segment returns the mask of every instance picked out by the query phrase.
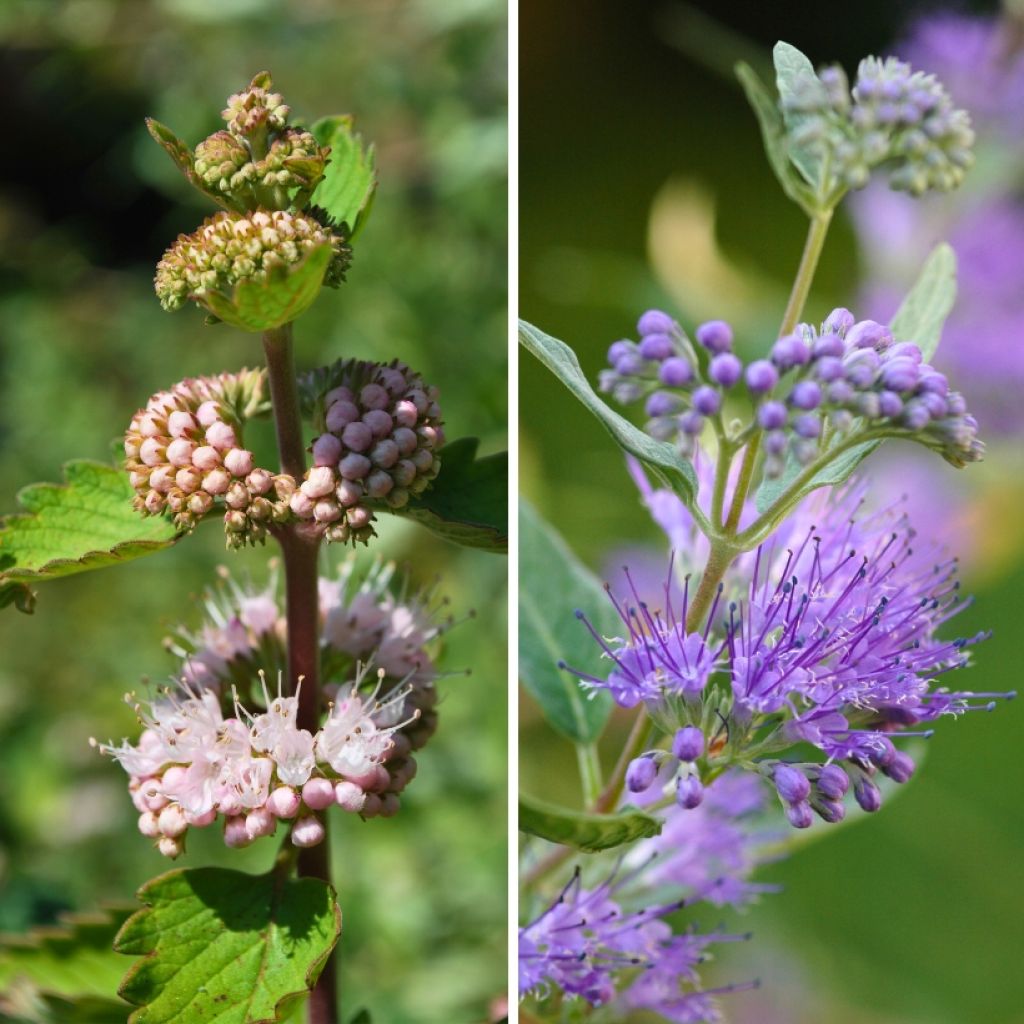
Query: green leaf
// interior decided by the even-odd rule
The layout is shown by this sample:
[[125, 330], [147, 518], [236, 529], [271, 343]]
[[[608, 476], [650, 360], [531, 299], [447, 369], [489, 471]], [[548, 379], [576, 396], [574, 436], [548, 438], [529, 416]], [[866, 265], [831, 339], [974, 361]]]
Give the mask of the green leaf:
[[278, 327], [297, 318], [311, 306], [320, 292], [325, 274], [333, 256], [332, 246], [327, 242], [313, 248], [299, 263], [275, 265], [263, 279], [249, 279], [238, 282], [231, 296], [215, 291], [203, 291], [190, 296], [220, 320], [250, 332], [257, 333]]
[[508, 518], [508, 454], [504, 452], [478, 459], [476, 453], [479, 443], [477, 438], [462, 438], [446, 445], [437, 452], [442, 464], [439, 474], [424, 493], [414, 498], [403, 508], [391, 509], [381, 504], [380, 510], [414, 520], [445, 539], [461, 545], [495, 552], [507, 552]]
[[584, 852], [596, 852], [614, 848], [634, 841], [659, 835], [662, 829], [662, 822], [644, 812], [627, 808], [615, 814], [604, 815], [572, 811], [526, 796], [519, 796], [519, 826], [520, 830], [558, 844], [569, 846]]
[[957, 292], [957, 269], [955, 252], [947, 243], [940, 243], [932, 250], [915, 283], [891, 321], [890, 326], [896, 340], [913, 342], [919, 347], [926, 361], [931, 361], [938, 347], [945, 321], [954, 306]]
[[[920, 348], [925, 360], [931, 360], [938, 347], [945, 321], [954, 306], [957, 290], [955, 253], [947, 243], [941, 243], [933, 249], [914, 284], [891, 321], [890, 327], [896, 341], [911, 341]], [[799, 500], [821, 486], [834, 486], [845, 482], [862, 462], [882, 444], [884, 439], [876, 439], [851, 447], [826, 466], [798, 491], [793, 500]], [[756, 501], [758, 512], [763, 513], [789, 488], [802, 469], [794, 460], [788, 460], [784, 473], [779, 478], [764, 481], [758, 491]]]
[[23, 489], [17, 497], [26, 513], [9, 516], [0, 521], [0, 608], [13, 602], [21, 611], [32, 612], [36, 598], [30, 587], [31, 583], [114, 565], [167, 548], [180, 536], [171, 521], [162, 517], [142, 517], [132, 506], [133, 495], [127, 472], [97, 462], [78, 460], [64, 466], [65, 484], [35, 484]]
[[794, 144], [792, 136], [806, 121], [807, 115], [787, 111], [785, 104], [788, 99], [799, 97], [815, 97], [826, 106], [828, 102], [828, 93], [816, 74], [813, 64], [801, 51], [787, 43], [779, 41], [773, 51], [777, 87], [780, 98], [783, 120], [787, 130], [789, 156], [805, 180], [818, 195], [822, 192], [822, 177], [825, 171], [823, 153], [819, 146]]
[[91, 996], [68, 998], [44, 994], [40, 997], [45, 1010], [45, 1024], [127, 1024], [130, 1008], [127, 1004], [117, 1000]]
[[176, 166], [194, 187], [218, 205], [228, 209], [236, 209], [225, 197], [211, 190], [194, 171], [194, 156], [189, 148], [171, 129], [152, 118], [146, 118], [145, 124], [150, 135], [167, 153]]
[[[0, 935], [0, 990], [6, 991], [14, 985], [28, 985], [42, 996], [62, 1000], [96, 1000], [108, 1002], [113, 1000], [124, 968], [124, 960], [112, 950], [114, 936], [131, 911], [123, 908], [112, 908], [93, 913], [65, 915], [56, 926], [38, 928], [24, 935]], [[122, 1003], [121, 1021], [127, 1020], [128, 1007]], [[80, 1019], [68, 1016], [57, 1019]]]
[[130, 1017], [131, 1024], [193, 1024], [198, 1021], [215, 1021], [219, 1024], [275, 1024], [312, 989], [341, 932], [341, 913], [332, 887], [314, 878], [288, 879], [280, 870], [256, 876], [221, 868], [172, 870], [146, 883], [137, 896], [147, 907], [133, 915], [120, 930], [114, 946], [119, 952], [143, 957], [126, 974], [118, 994], [138, 1007]]
[[353, 119], [349, 114], [320, 119], [312, 127], [312, 133], [319, 143], [330, 147], [331, 153], [323, 178], [312, 196], [312, 204], [326, 210], [336, 223], [348, 225], [353, 239], [368, 217], [377, 186], [374, 146], [364, 147], [361, 137], [353, 131]]
[[575, 669], [599, 676], [604, 663], [599, 646], [574, 613], [579, 608], [602, 635], [615, 636], [623, 626], [600, 582], [574, 555], [560, 535], [525, 501], [519, 501], [520, 570], [519, 603], [519, 672], [524, 685], [537, 701], [550, 725], [576, 743], [592, 743], [601, 733], [614, 704], [609, 694], [601, 690], [586, 694], [575, 675], [557, 666], [563, 660]]
[[572, 393], [585, 407], [601, 421], [621, 448], [638, 459], [641, 463], [687, 502], [692, 501], [696, 491], [696, 478], [691, 464], [683, 459], [672, 444], [655, 440], [634, 426], [604, 403], [593, 390], [582, 371], [574, 352], [564, 343], [546, 334], [528, 322], [519, 320], [519, 336], [521, 344], [545, 365]]
[[765, 152], [776, 177], [787, 196], [800, 206], [809, 216], [813, 216], [817, 208], [814, 193], [795, 170], [790, 157], [785, 125], [775, 97], [753, 69], [745, 63], [741, 62], [735, 66], [735, 72], [759, 123]]

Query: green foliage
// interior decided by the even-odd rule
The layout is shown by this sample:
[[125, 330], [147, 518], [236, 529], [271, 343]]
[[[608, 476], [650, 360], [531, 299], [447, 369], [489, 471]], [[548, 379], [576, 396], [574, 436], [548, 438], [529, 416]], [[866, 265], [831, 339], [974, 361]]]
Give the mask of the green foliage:
[[212, 191], [194, 171], [194, 157], [191, 150], [170, 128], [153, 118], [146, 118], [146, 126], [151, 136], [165, 151], [192, 186], [215, 203], [227, 209], [237, 209], [225, 197]]
[[896, 341], [909, 341], [919, 346], [925, 361], [932, 361], [937, 350], [945, 321], [954, 306], [957, 292], [957, 268], [955, 252], [947, 243], [940, 243], [932, 250], [915, 283], [894, 316], [890, 325]]
[[438, 453], [442, 468], [429, 488], [400, 509], [390, 509], [381, 505], [382, 510], [416, 521], [440, 537], [463, 546], [498, 552], [507, 552], [508, 516], [508, 460], [505, 451], [479, 459], [475, 456], [480, 442], [475, 438], [463, 438], [445, 445]]
[[[113, 999], [124, 968], [124, 959], [112, 950], [113, 938], [131, 911], [119, 907], [90, 914], [66, 915], [57, 926], [37, 928], [23, 936], [0, 936], [0, 990], [7, 991], [13, 986], [28, 986], [42, 999], [81, 1001], [87, 999], [108, 1002]], [[120, 1020], [126, 1020], [128, 1009], [124, 1004]], [[79, 1016], [58, 1019], [90, 1019]]]
[[139, 1008], [131, 1014], [131, 1024], [187, 1024], [199, 1020], [217, 1020], [225, 1024], [272, 1024], [284, 1018], [296, 1001], [311, 990], [341, 931], [341, 913], [332, 887], [315, 878], [289, 879], [281, 868], [260, 876], [219, 868], [172, 870], [146, 883], [137, 895], [147, 907], [133, 915], [119, 931], [114, 945], [118, 952], [144, 957], [131, 967], [118, 993]]
[[787, 109], [787, 101], [799, 98], [805, 100], [809, 97], [814, 97], [823, 105], [827, 104], [828, 98], [825, 88], [818, 78], [812, 63], [802, 52], [790, 44], [780, 41], [774, 46], [773, 55], [777, 85], [784, 123], [787, 129], [789, 158], [816, 195], [821, 195], [824, 189], [824, 180], [827, 170], [821, 146], [803, 145], [795, 141], [793, 137], [803, 125], [806, 116]]
[[776, 98], [751, 67], [745, 63], [741, 62], [736, 65], [735, 71], [758, 121], [761, 131], [763, 144], [772, 170], [787, 196], [800, 206], [810, 217], [818, 210], [814, 192], [808, 185], [791, 160], [786, 129]]
[[[932, 360], [939, 345], [942, 329], [955, 301], [957, 287], [955, 254], [949, 245], [940, 242], [930, 254], [915, 283], [902, 302], [890, 324], [895, 340], [917, 343], [925, 360]], [[861, 463], [882, 444], [883, 440], [869, 440], [845, 450], [820, 470], [779, 508], [778, 517], [788, 512], [796, 502], [820, 487], [837, 485], [846, 481]], [[789, 489], [804, 467], [790, 459], [781, 477], [763, 482], [757, 492], [756, 502], [758, 513], [765, 513]]]
[[142, 517], [132, 506], [132, 492], [126, 472], [97, 462], [78, 460], [65, 465], [65, 484], [34, 484], [22, 489], [18, 497], [26, 513], [9, 516], [0, 522], [0, 607], [13, 603], [23, 612], [32, 612], [36, 598], [29, 585], [33, 582], [115, 565], [171, 546], [179, 537], [171, 521], [161, 517]]
[[319, 143], [330, 147], [332, 153], [323, 178], [313, 194], [312, 204], [325, 210], [337, 224], [347, 224], [353, 239], [368, 218], [377, 186], [374, 146], [364, 147], [361, 137], [353, 131], [354, 120], [349, 114], [322, 118], [312, 126], [312, 132]]
[[638, 459], [641, 463], [687, 502], [692, 500], [696, 492], [696, 478], [691, 464], [683, 459], [672, 444], [655, 440], [634, 426], [607, 406], [592, 389], [580, 366], [575, 354], [566, 344], [546, 334], [531, 324], [521, 320], [519, 324], [520, 343], [548, 368], [590, 412], [600, 420], [621, 448]]
[[557, 667], [562, 659], [574, 668], [598, 674], [601, 670], [600, 649], [573, 612], [583, 610], [598, 631], [611, 637], [621, 623], [598, 579], [575, 557], [561, 536], [524, 500], [519, 504], [520, 572], [519, 603], [519, 677], [538, 703], [551, 726], [576, 743], [591, 743], [601, 735], [613, 705], [609, 694], [601, 690], [587, 696], [572, 673]]
[[215, 318], [247, 331], [257, 333], [278, 327], [297, 318], [311, 306], [320, 292], [325, 274], [334, 254], [330, 244], [324, 243], [311, 250], [302, 260], [294, 264], [279, 264], [273, 267], [263, 279], [251, 279], [239, 281], [230, 297], [213, 290], [196, 294], [193, 298], [210, 311]]
[[593, 814], [568, 810], [521, 794], [519, 801], [519, 824], [520, 830], [558, 844], [565, 845], [584, 852], [597, 852], [614, 848], [641, 839], [657, 836], [661, 832], [662, 824], [659, 820], [643, 812], [627, 808], [615, 814]]

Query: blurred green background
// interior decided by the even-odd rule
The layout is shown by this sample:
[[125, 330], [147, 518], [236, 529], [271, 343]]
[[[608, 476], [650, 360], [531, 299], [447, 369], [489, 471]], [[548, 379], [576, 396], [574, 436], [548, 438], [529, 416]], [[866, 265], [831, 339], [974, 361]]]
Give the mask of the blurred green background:
[[[178, 232], [192, 229], [211, 211], [146, 135], [142, 118], [153, 114], [193, 144], [217, 127], [224, 98], [267, 67], [295, 113], [309, 118], [352, 111], [365, 138], [376, 143], [381, 185], [345, 287], [323, 296], [296, 328], [297, 359], [307, 368], [344, 356], [404, 359], [440, 388], [449, 436], [479, 435], [484, 455], [506, 447], [506, 12], [500, 0], [347, 0], [5, 0], [0, 5], [0, 70], [7, 138], [0, 167], [0, 474], [4, 510], [14, 511], [17, 488], [36, 480], [59, 480], [62, 462], [74, 457], [109, 458], [110, 445], [150, 394], [182, 378], [260, 361], [259, 340], [226, 327], [206, 328], [197, 310], [163, 314], [150, 286], [155, 263]], [[455, 548], [399, 520], [389, 520], [373, 550], [403, 563], [416, 581], [440, 576], [456, 615], [478, 614], [449, 634], [442, 667], [473, 672], [442, 681], [441, 730], [421, 755], [420, 771], [396, 819], [367, 822], [337, 814], [332, 839], [336, 883], [344, 913], [340, 976], [347, 1017], [368, 1006], [374, 1021], [475, 1024], [506, 986], [506, 563], [502, 557]], [[261, 581], [270, 548], [230, 555], [213, 525], [160, 556], [42, 587], [35, 616], [0, 613], [0, 932], [49, 923], [62, 910], [129, 898], [142, 881], [169, 866], [137, 833], [122, 770], [88, 748], [88, 737], [135, 736], [137, 727], [120, 697], [146, 675], [160, 681], [173, 667], [160, 642], [175, 622], [197, 623], [196, 597], [222, 562]], [[274, 857], [275, 841], [230, 854], [215, 835], [196, 835], [184, 864], [220, 863], [263, 871]], [[345, 552], [329, 549], [326, 561], [335, 565]]]
[[[632, 336], [641, 310], [664, 304], [688, 326], [714, 316], [731, 320], [747, 353], [773, 339], [806, 229], [802, 213], [782, 195], [764, 158], [755, 121], [727, 72], [736, 54], [765, 69], [779, 37], [799, 46], [817, 63], [838, 60], [850, 71], [862, 56], [885, 50], [912, 17], [938, 6], [873, 0], [825, 7], [792, 2], [758, 5], [732, 0], [687, 5], [605, 0], [523, 1], [520, 7], [521, 85], [520, 175], [521, 315], [573, 346], [592, 381], [612, 340]], [[725, 1002], [727, 1017], [743, 1024], [879, 1024], [1009, 1024], [1024, 1021], [1018, 960], [1024, 945], [1024, 774], [1020, 754], [1024, 709], [1018, 701], [993, 713], [940, 724], [921, 773], [890, 808], [762, 870], [759, 877], [786, 887], [730, 925], [754, 932], [754, 942], [729, 948], [711, 982], [722, 983], [762, 977], [763, 990]], [[538, 363], [521, 358], [521, 488], [596, 571], [625, 543], [664, 543], [642, 508], [608, 435]], [[960, 618], [957, 630], [994, 629], [963, 683], [978, 690], [1019, 688], [1023, 573], [1016, 499], [1002, 515], [983, 518], [986, 545], [999, 555], [973, 561], [964, 575], [978, 603]], [[524, 790], [571, 804], [579, 800], [573, 749], [548, 730], [526, 693], [521, 698], [521, 777]], [[841, 214], [830, 237], [809, 308], [810, 320], [838, 305], [853, 305], [862, 276], [852, 231]], [[1011, 471], [995, 450], [975, 480], [1001, 480]], [[614, 723], [602, 750], [608, 768], [624, 735]], [[996, 10], [996, 4], [958, 4], [958, 9]]]

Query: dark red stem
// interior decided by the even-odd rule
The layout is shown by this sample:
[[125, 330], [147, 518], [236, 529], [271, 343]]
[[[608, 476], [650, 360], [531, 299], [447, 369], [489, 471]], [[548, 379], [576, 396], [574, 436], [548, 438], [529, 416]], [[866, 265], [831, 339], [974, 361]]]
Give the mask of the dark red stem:
[[[319, 658], [318, 537], [302, 530], [301, 524], [289, 524], [273, 531], [282, 551], [285, 571], [288, 677], [292, 686], [302, 679], [297, 724], [315, 734], [319, 727], [320, 701]], [[294, 362], [291, 324], [264, 332], [263, 339], [282, 472], [289, 474], [300, 484], [305, 472], [305, 448]], [[309, 1024], [338, 1024], [336, 958], [331, 955], [307, 1003]], [[300, 876], [318, 878], [330, 883], [328, 836], [316, 847], [299, 850], [298, 871]]]

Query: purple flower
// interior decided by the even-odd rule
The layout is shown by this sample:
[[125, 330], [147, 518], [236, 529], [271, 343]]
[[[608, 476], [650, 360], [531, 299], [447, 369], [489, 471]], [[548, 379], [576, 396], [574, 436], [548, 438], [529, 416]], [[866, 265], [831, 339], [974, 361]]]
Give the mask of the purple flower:
[[643, 1006], [658, 1012], [678, 1014], [671, 1020], [709, 1021], [719, 1019], [711, 997], [717, 992], [700, 992], [697, 969], [712, 943], [735, 940], [743, 936], [675, 932], [665, 918], [685, 906], [685, 900], [625, 909], [626, 890], [643, 874], [644, 867], [617, 878], [617, 872], [593, 889], [584, 889], [578, 868], [557, 899], [519, 933], [519, 994], [543, 996], [549, 986], [597, 1005]]
[[[944, 715], [991, 708], [999, 694], [976, 694], [939, 685], [947, 673], [967, 664], [967, 648], [982, 637], [943, 639], [944, 627], [969, 603], [959, 593], [955, 562], [913, 542], [915, 533], [896, 505], [871, 513], [864, 510], [863, 487], [852, 486], [827, 497], [815, 495], [765, 545], [733, 565], [701, 626], [686, 630], [690, 581], [685, 579], [679, 599], [669, 582], [658, 606], [641, 598], [628, 574], [626, 596], [611, 596], [625, 627], [624, 637], [610, 642], [596, 636], [612, 666], [605, 677], [579, 675], [585, 686], [608, 689], [625, 707], [645, 703], [660, 728], [671, 733], [688, 722], [673, 718], [676, 697], [685, 697], [689, 721], [723, 721], [724, 740], [708, 743], [708, 765], [727, 766], [741, 760], [746, 744], [756, 745], [761, 758], [803, 742], [817, 747], [826, 760], [847, 763], [862, 807], [873, 805], [871, 777], [880, 769], [896, 781], [909, 778], [914, 764], [902, 757], [893, 770], [893, 737], [921, 734], [911, 728]], [[807, 800], [819, 766], [776, 766], [773, 776], [792, 822], [803, 828], [813, 807]], [[695, 776], [688, 772], [678, 783], [678, 801], [687, 808], [696, 803]], [[836, 800], [838, 781], [834, 778], [814, 798]], [[824, 804], [818, 814], [834, 821], [842, 814]]]
[[691, 900], [702, 900], [716, 906], [747, 904], [761, 893], [778, 891], [776, 886], [750, 881], [754, 871], [766, 859], [768, 846], [779, 838], [778, 834], [764, 825], [764, 814], [767, 808], [767, 793], [758, 776], [733, 769], [719, 777], [706, 787], [703, 801], [698, 808], [687, 810], [674, 807], [668, 810], [661, 835], [639, 843], [631, 856], [631, 862], [648, 864], [644, 875], [650, 885], [677, 887]]

